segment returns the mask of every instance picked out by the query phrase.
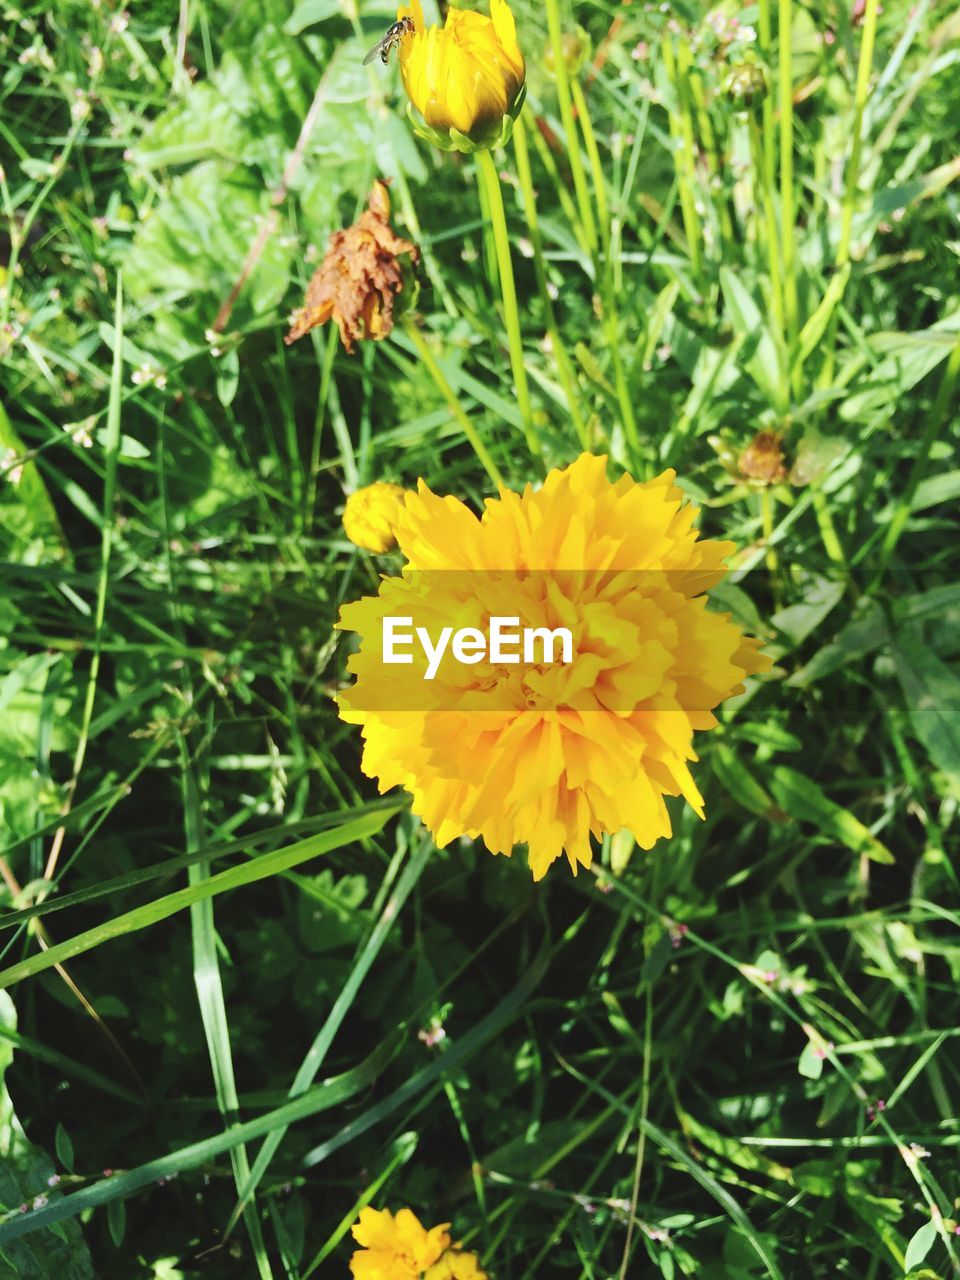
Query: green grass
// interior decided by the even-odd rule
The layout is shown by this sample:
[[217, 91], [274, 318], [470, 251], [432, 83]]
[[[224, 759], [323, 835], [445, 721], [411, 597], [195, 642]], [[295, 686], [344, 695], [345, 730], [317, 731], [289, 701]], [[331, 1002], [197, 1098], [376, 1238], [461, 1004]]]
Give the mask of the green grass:
[[[448, 1221], [496, 1279], [947, 1277], [960, 1273], [960, 947], [957, 455], [960, 354], [960, 21], [946, 0], [845, 6], [781, 0], [741, 10], [516, 0], [529, 84], [521, 129], [496, 162], [509, 243], [481, 217], [479, 161], [432, 152], [406, 124], [396, 70], [359, 64], [395, 13], [387, 4], [268, 1], [115, 7], [56, 0], [7, 8], [0, 35], [0, 870], [0, 1279], [301, 1280], [348, 1275], [349, 1226], [363, 1204], [413, 1207], [429, 1223]], [[375, 479], [427, 483], [479, 507], [498, 478], [518, 489], [587, 446], [641, 478], [671, 466], [702, 509], [701, 527], [741, 548], [716, 601], [766, 642], [776, 667], [724, 710], [720, 729], [697, 740], [707, 821], [674, 806], [675, 836], [645, 855], [615, 837], [576, 880], [560, 865], [534, 887], [522, 851], [500, 860], [464, 840], [438, 852], [399, 795], [380, 800], [359, 767], [359, 734], [336, 718], [337, 614], [380, 570], [342, 536], [344, 493]], [[286, 322], [332, 230], [354, 220], [376, 175], [392, 176], [393, 224], [423, 250], [417, 316], [349, 358], [325, 330], [287, 349]], [[743, 478], [737, 461], [760, 428], [782, 432], [787, 478], [767, 489]], [[739, 113], [724, 87], [733, 68], [762, 62], [770, 95]], [[585, 58], [554, 80], [544, 58], [578, 22], [590, 39]], [[520, 333], [499, 289], [510, 250]]]

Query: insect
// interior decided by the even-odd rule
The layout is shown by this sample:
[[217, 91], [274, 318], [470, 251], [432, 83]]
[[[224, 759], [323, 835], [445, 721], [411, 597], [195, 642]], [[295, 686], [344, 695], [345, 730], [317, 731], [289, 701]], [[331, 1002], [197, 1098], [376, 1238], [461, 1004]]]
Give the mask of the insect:
[[387, 63], [392, 49], [399, 44], [405, 35], [414, 33], [415, 27], [413, 18], [408, 16], [401, 19], [393, 24], [364, 58], [363, 65], [368, 65], [378, 53], [383, 63]]

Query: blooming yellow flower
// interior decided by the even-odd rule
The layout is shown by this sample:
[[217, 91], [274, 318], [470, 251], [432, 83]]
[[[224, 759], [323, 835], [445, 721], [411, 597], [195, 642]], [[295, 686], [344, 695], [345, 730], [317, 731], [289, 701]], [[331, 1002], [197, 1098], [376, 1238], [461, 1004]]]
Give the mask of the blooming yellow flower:
[[409, 1208], [401, 1208], [395, 1216], [389, 1211], [365, 1208], [360, 1211], [359, 1222], [352, 1227], [352, 1234], [363, 1249], [354, 1253], [350, 1261], [350, 1270], [355, 1280], [421, 1280], [422, 1274], [434, 1265], [450, 1244], [449, 1223], [437, 1225], [428, 1231]]
[[445, 27], [425, 27], [421, 0], [412, 0], [398, 9], [398, 20], [411, 17], [415, 30], [400, 41], [399, 52], [402, 80], [412, 106], [418, 111], [426, 128], [421, 131], [442, 149], [466, 151], [503, 144], [522, 105], [525, 87], [525, 63], [517, 41], [515, 20], [506, 0], [490, 0], [490, 17], [468, 9], [448, 8]]
[[390, 551], [396, 544], [395, 529], [403, 509], [404, 490], [399, 485], [383, 482], [375, 482], [356, 491], [348, 497], [342, 518], [345, 534], [354, 544], [366, 550], [380, 554]]
[[[400, 784], [441, 847], [459, 836], [480, 837], [492, 852], [510, 854], [515, 844], [526, 843], [533, 877], [538, 880], [563, 851], [574, 871], [592, 862], [591, 838], [628, 828], [643, 849], [672, 832], [664, 796], [683, 796], [701, 817], [704, 803], [690, 772], [693, 733], [717, 724], [711, 709], [741, 689], [745, 675], [765, 670], [770, 663], [726, 615], [708, 610], [704, 592], [720, 580], [733, 543], [702, 540], [693, 525], [697, 508], [685, 503], [671, 471], [643, 484], [626, 475], [609, 483], [605, 458], [583, 453], [569, 468], [552, 471], [539, 491], [501, 491], [479, 518], [456, 498], [436, 496], [424, 483], [406, 495], [396, 534], [407, 563], [402, 576], [382, 579], [378, 594], [344, 606], [337, 626], [358, 632], [362, 644], [347, 665], [356, 682], [340, 696], [340, 716], [363, 727], [363, 771], [378, 779], [381, 792]], [[490, 633], [493, 618], [518, 619], [528, 628], [566, 628], [572, 637], [572, 661], [492, 659], [485, 653], [466, 662], [448, 649], [430, 677], [427, 657], [415, 651], [409, 665], [386, 665], [385, 619], [412, 618], [435, 643], [444, 625]]]

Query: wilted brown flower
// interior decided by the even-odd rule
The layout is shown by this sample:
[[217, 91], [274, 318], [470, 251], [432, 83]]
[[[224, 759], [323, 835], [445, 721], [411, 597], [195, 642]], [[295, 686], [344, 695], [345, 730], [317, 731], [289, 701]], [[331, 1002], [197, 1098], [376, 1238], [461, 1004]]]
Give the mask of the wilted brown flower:
[[738, 459], [739, 472], [745, 477], [765, 485], [777, 484], [786, 478], [786, 472], [780, 434], [769, 430], [760, 430]]
[[308, 284], [303, 307], [296, 312], [285, 342], [289, 344], [332, 318], [338, 326], [346, 351], [351, 354], [355, 341], [384, 338], [392, 330], [395, 295], [403, 288], [403, 271], [399, 256], [408, 253], [413, 264], [419, 260], [419, 251], [414, 244], [397, 236], [389, 224], [390, 205], [387, 182], [377, 179], [368, 198], [368, 207], [354, 225], [332, 233], [324, 260]]

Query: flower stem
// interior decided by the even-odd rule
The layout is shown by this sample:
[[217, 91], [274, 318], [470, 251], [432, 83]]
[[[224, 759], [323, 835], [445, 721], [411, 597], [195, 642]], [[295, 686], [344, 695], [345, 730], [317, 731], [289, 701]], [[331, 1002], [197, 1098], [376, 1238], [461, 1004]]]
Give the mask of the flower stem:
[[542, 458], [542, 446], [534, 423], [526, 373], [511, 251], [499, 177], [493, 158], [488, 150], [477, 151], [478, 172], [485, 189], [493, 228], [511, 362], [521, 419], [528, 447], [535, 457]]
[[769, 486], [765, 486], [760, 492], [760, 501], [766, 565], [771, 578], [771, 585], [775, 599], [777, 594], [776, 577], [778, 566], [778, 557], [776, 549], [772, 544], [775, 523], [774, 516], [774, 498]]
[[585, 95], [578, 78], [574, 76], [569, 82], [580, 128], [590, 165], [595, 198], [600, 248], [605, 255], [609, 251], [610, 224], [603, 167]]
[[569, 76], [563, 47], [561, 19], [558, 0], [545, 0], [548, 28], [554, 59], [554, 73], [560, 112], [581, 221], [591, 252], [595, 252], [598, 244], [597, 230], [581, 155], [574, 116]]
[[542, 240], [537, 213], [525, 124], [521, 114], [515, 123], [512, 137], [525, 217], [533, 250], [533, 259], [545, 315], [547, 332], [560, 377], [572, 423], [583, 448], [590, 449], [590, 439], [579, 405], [575, 375], [564, 342], [557, 328], [553, 302], [549, 292]]
[[614, 378], [614, 382], [624, 435], [632, 466], [640, 466], [640, 442], [629, 386], [621, 354], [622, 337], [612, 273], [609, 269], [604, 269], [601, 295], [603, 310], [603, 317], [610, 349]]
[[852, 149], [846, 177], [842, 214], [841, 234], [836, 263], [839, 269], [849, 261], [853, 213], [860, 173], [863, 121], [871, 73], [879, 7], [878, 0], [866, 0], [862, 37], [855, 93], [855, 106]]
[[[761, 200], [756, 203], [762, 203], [764, 215], [763, 232], [758, 239], [766, 242], [768, 269], [770, 284], [770, 309], [774, 324], [774, 334], [779, 364], [780, 394], [789, 404], [789, 360], [786, 348], [786, 338], [780, 251], [776, 215], [763, 152], [763, 143], [758, 123], [755, 116], [751, 115], [748, 123], [755, 176], [755, 186], [759, 187]], [[760, 225], [759, 208], [757, 213], [758, 229]]]
[[[836, 270], [841, 270], [850, 260], [853, 215], [860, 175], [863, 123], [873, 57], [879, 7], [878, 0], [866, 0], [854, 102], [854, 115], [852, 148], [845, 176], [845, 185], [841, 218], [841, 229], [836, 260]], [[832, 381], [834, 364], [834, 349], [841, 295], [833, 312], [825, 339], [825, 358], [818, 382], [821, 387], [829, 386]]]
[[728, 252], [732, 257], [739, 250], [734, 234], [729, 202], [723, 188], [723, 171], [724, 159], [711, 119], [701, 75], [694, 66], [688, 80], [703, 152], [708, 170], [711, 187], [715, 188], [715, 197], [713, 203], [717, 213], [721, 243], [724, 251], [721, 256], [726, 260]]
[[498, 489], [504, 486], [504, 482], [491, 456], [470, 419], [460, 404], [454, 391], [439, 365], [429, 344], [412, 318], [408, 316], [405, 320], [404, 331], [416, 349], [424, 364], [447, 403], [449, 409], [460, 425], [464, 434], [490, 478]]
[[692, 272], [699, 288], [702, 288], [701, 227], [696, 207], [695, 190], [696, 177], [694, 157], [694, 138], [689, 96], [674, 48], [672, 33], [666, 32], [662, 47], [664, 70], [677, 95], [679, 110], [669, 114], [670, 130], [676, 149], [675, 167], [685, 234]]
[[830, 509], [828, 496], [820, 489], [819, 482], [811, 488], [811, 497], [825, 551], [832, 562], [838, 565], [845, 565], [846, 558], [838, 537]]
[[792, 0], [779, 0], [779, 85], [780, 121], [781, 230], [783, 270], [783, 309], [788, 344], [792, 350], [797, 335], [797, 293], [795, 239], [795, 214], [793, 149], [792, 9]]
[[[771, 96], [768, 92], [764, 97], [762, 105], [762, 122], [764, 167], [768, 189], [772, 192], [774, 188], [775, 176], [775, 137], [773, 103]], [[760, 55], [765, 60], [769, 60], [772, 43], [771, 0], [759, 0], [758, 30]]]
[[540, 161], [553, 184], [561, 207], [573, 231], [575, 238], [586, 256], [590, 257], [590, 249], [585, 232], [579, 220], [575, 205], [564, 181], [560, 174], [552, 152], [539, 128], [535, 128], [532, 135]]

